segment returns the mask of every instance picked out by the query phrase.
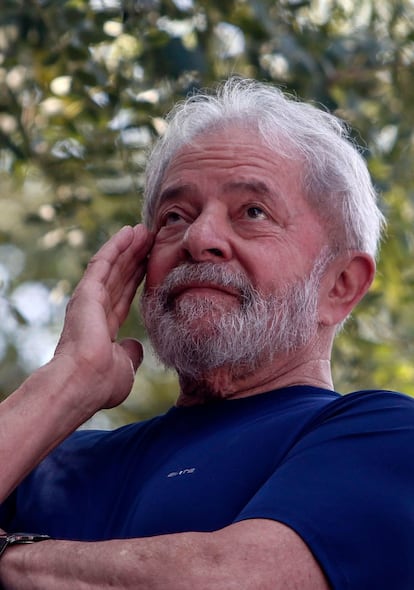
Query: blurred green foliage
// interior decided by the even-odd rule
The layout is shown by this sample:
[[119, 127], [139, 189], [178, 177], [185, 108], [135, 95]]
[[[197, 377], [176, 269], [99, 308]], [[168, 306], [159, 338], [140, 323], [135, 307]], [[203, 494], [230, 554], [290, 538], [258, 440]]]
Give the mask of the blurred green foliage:
[[[106, 238], [124, 224], [139, 220], [145, 158], [153, 138], [163, 131], [162, 116], [174, 102], [200, 86], [209, 85], [233, 73], [268, 80], [305, 99], [319, 103], [349, 121], [363, 150], [382, 198], [389, 225], [375, 285], [338, 339], [334, 355], [334, 372], [338, 390], [379, 387], [399, 389], [414, 395], [413, 232], [414, 208], [414, 181], [412, 171], [414, 144], [414, 3], [409, 0], [361, 0], [355, 3], [348, 0], [216, 0], [3, 0], [0, 18], [0, 391], [5, 397], [27, 374], [51, 355], [61, 324], [65, 303], [90, 256]], [[170, 404], [177, 391], [174, 376], [159, 370], [149, 351], [130, 399], [122, 407], [101, 418], [109, 426], [152, 414]], [[123, 332], [144, 337], [135, 305]]]

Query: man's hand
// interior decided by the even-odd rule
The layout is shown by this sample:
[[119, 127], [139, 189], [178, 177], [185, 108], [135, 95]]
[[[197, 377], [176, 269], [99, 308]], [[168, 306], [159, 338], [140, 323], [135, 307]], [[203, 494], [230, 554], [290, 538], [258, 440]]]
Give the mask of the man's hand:
[[134, 295], [145, 274], [147, 256], [152, 245], [153, 237], [143, 225], [133, 227], [125, 227], [103, 246], [91, 260], [68, 305], [63, 331], [55, 353], [55, 360], [66, 360], [74, 365], [75, 373], [83, 383], [82, 390], [86, 384], [91, 404], [97, 409], [116, 406], [124, 400], [131, 390], [135, 372], [142, 360], [142, 345], [132, 338], [116, 343], [118, 330], [126, 318]]

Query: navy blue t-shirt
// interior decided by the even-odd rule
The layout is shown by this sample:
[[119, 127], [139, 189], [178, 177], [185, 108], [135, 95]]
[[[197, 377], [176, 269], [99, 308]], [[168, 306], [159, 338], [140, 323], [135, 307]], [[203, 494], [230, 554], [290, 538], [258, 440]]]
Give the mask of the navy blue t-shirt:
[[335, 392], [306, 386], [295, 386], [259, 395], [186, 408], [172, 408], [164, 415], [141, 423], [128, 425], [113, 431], [80, 431], [73, 434], [39, 465], [0, 508], [0, 526], [9, 531], [28, 530], [63, 539], [92, 540], [139, 537], [188, 531], [213, 531], [238, 521], [253, 518], [267, 518], [287, 524], [302, 537], [320, 564], [334, 589], [414, 590], [414, 400], [399, 393], [379, 391], [358, 392], [342, 396]]

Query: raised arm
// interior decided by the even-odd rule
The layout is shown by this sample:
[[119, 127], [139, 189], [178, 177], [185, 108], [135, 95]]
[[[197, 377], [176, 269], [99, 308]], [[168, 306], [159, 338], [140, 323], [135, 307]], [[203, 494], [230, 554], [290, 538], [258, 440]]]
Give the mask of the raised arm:
[[103, 246], [90, 262], [68, 305], [63, 331], [53, 359], [46, 365], [34, 373], [11, 395], [0, 406], [0, 501], [4, 500], [25, 476], [46, 454], [99, 409], [116, 406], [123, 401], [131, 390], [135, 372], [142, 359], [142, 346], [136, 341], [129, 338], [117, 344], [116, 338], [119, 328], [127, 316], [134, 294], [145, 273], [146, 259], [152, 244], [152, 237], [143, 225], [134, 228], [125, 227]]

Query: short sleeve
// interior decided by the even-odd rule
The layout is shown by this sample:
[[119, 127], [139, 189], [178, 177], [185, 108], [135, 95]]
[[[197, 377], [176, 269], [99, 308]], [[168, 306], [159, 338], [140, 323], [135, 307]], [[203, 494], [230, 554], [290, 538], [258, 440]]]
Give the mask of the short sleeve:
[[414, 585], [414, 400], [403, 395], [390, 392], [360, 392], [346, 396], [329, 405], [286, 456], [284, 460], [237, 517], [236, 521], [254, 518], [266, 518], [282, 522], [297, 532], [307, 544], [335, 589], [412, 590]]

